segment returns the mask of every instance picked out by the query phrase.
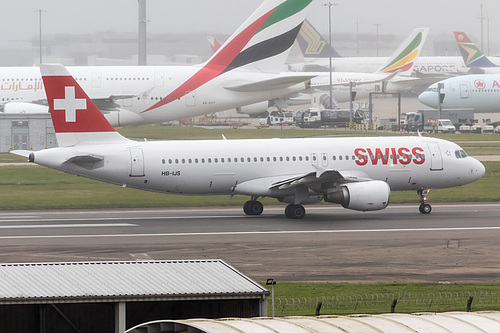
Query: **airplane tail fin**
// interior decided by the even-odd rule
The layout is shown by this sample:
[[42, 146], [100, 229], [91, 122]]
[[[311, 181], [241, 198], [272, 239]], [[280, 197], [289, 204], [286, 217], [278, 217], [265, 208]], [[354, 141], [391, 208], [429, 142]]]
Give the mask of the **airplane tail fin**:
[[207, 39], [209, 43], [213, 54], [215, 54], [220, 47], [222, 46], [218, 39], [212, 36], [208, 36]]
[[411, 75], [415, 62], [421, 51], [429, 30], [428, 28], [417, 28], [412, 31], [387, 60], [379, 69], [376, 73], [392, 73], [399, 72], [399, 74], [407, 76]]
[[268, 73], [279, 73], [283, 66], [304, 20], [306, 15], [306, 11], [312, 0], [266, 0], [236, 31], [219, 49], [208, 61], [204, 67], [219, 75], [237, 68], [242, 68], [254, 71]]
[[312, 26], [308, 20], [305, 20], [301, 28], [297, 37], [297, 41], [301, 52], [304, 57], [326, 58], [333, 57], [342, 57], [337, 51], [333, 49], [330, 45], [316, 29]]
[[57, 140], [60, 147], [74, 146], [80, 144], [97, 144], [105, 142], [107, 143], [115, 141], [130, 141], [118, 134], [80, 86], [63, 65], [57, 64], [41, 64], [40, 68]]
[[472, 42], [465, 32], [454, 32], [454, 34], [466, 67], [499, 67], [488, 59], [474, 42]]

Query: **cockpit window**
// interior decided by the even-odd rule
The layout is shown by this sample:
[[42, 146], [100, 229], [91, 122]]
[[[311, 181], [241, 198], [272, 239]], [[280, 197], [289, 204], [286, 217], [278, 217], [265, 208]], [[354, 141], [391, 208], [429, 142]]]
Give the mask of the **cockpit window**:
[[459, 158], [464, 158], [468, 156], [467, 153], [463, 150], [456, 150], [455, 152], [456, 158], [461, 159]]

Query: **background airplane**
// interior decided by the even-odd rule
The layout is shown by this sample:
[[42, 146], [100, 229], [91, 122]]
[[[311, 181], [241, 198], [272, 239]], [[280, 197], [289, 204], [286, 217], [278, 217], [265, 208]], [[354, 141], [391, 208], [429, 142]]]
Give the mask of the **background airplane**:
[[[113, 125], [160, 123], [171, 120], [177, 120], [233, 108], [275, 98], [302, 90], [308, 87], [308, 81], [315, 75], [292, 73], [281, 73], [281, 69], [289, 53], [312, 0], [297, 1], [293, 0], [266, 0], [237, 30], [205, 64], [193, 66], [72, 67], [68, 70], [82, 85]], [[0, 102], [5, 112], [39, 112], [42, 107], [36, 103], [45, 101], [43, 86], [38, 70], [34, 67], [16, 68], [0, 68], [1, 85], [0, 90]]]
[[467, 184], [482, 177], [486, 169], [480, 162], [469, 156], [456, 144], [443, 140], [425, 137], [375, 138], [339, 138], [235, 140], [200, 140], [141, 142], [131, 141], [117, 133], [66, 69], [61, 65], [42, 65], [41, 69], [59, 147], [37, 151], [13, 151], [13, 153], [29, 157], [30, 161], [57, 170], [123, 186], [164, 193], [246, 195], [252, 198], [242, 207], [247, 215], [261, 215], [264, 206], [256, 199], [260, 197], [272, 197], [289, 204], [284, 211], [287, 217], [297, 219], [305, 217], [304, 205], [323, 201], [341, 204], [345, 208], [361, 211], [372, 211], [386, 208], [389, 203], [391, 190], [417, 190], [421, 198], [420, 213], [429, 214], [432, 208], [425, 200], [427, 189], [452, 187]]
[[500, 73], [500, 58], [496, 57], [487, 57], [473, 41], [467, 36], [465, 32], [454, 32], [455, 37], [464, 61], [467, 68], [467, 72], [473, 74], [485, 74]]
[[500, 112], [500, 74], [470, 74], [446, 79], [430, 85], [425, 91], [420, 94], [418, 98], [421, 103], [433, 108], [438, 108], [438, 84], [442, 84], [441, 95], [442, 96], [441, 107], [446, 109], [465, 108], [473, 108], [475, 113], [496, 113]]
[[[332, 54], [332, 66], [334, 71], [347, 72], [375, 72], [387, 59], [387, 57], [343, 57], [335, 50], [329, 46], [329, 44], [313, 26], [306, 19], [297, 37], [297, 41], [301, 52], [305, 59], [303, 63], [294, 63], [287, 65], [291, 71], [329, 71], [329, 58]], [[428, 75], [442, 77], [460, 73], [460, 71], [465, 65], [463, 59], [459, 56], [420, 56], [416, 61], [413, 70], [413, 74], [417, 76]]]

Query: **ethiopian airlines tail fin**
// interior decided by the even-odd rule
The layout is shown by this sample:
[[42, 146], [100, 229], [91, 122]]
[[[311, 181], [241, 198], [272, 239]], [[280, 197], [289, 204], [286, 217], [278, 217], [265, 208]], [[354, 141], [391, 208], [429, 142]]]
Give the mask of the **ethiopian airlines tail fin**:
[[413, 30], [388, 59], [379, 69], [376, 73], [392, 73], [399, 72], [399, 75], [409, 76], [412, 72], [415, 62], [421, 51], [429, 30], [428, 28], [418, 28]]
[[297, 37], [298, 45], [301, 52], [304, 57], [324, 58], [335, 57], [337, 58], [342, 56], [336, 51], [331, 46], [323, 37], [312, 25], [308, 20], [305, 20], [301, 28]]
[[466, 67], [499, 67], [488, 59], [474, 42], [472, 42], [465, 32], [454, 32], [454, 34]]
[[41, 64], [40, 68], [57, 140], [60, 147], [74, 146], [80, 144], [95, 144], [130, 141], [118, 134], [80, 86], [63, 65], [57, 64]]
[[243, 68], [252, 71], [268, 73], [280, 73], [306, 15], [306, 11], [312, 0], [265, 0], [263, 4], [252, 14], [206, 63], [205, 67], [220, 74], [239, 68]]

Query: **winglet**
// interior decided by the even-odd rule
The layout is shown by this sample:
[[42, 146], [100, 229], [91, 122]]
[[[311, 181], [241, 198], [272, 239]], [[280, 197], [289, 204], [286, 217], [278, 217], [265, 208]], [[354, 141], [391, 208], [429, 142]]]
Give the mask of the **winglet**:
[[118, 134], [84, 91], [63, 65], [57, 64], [41, 64], [40, 68], [49, 106], [58, 144], [60, 146], [72, 146], [83, 143], [88, 144], [95, 144], [118, 140], [122, 141], [129, 140]]

